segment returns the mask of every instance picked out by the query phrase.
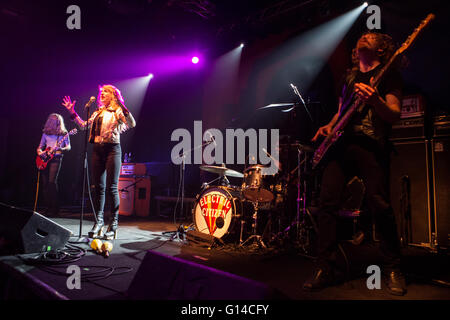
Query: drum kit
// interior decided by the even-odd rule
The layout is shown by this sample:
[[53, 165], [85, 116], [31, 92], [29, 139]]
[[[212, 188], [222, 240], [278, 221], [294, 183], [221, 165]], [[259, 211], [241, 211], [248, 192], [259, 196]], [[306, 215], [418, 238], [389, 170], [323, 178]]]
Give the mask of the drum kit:
[[[275, 175], [269, 166], [258, 164], [247, 164], [243, 172], [235, 171], [223, 165], [219, 166], [207, 165], [200, 166], [201, 170], [218, 175], [212, 182], [202, 184], [201, 192], [197, 194], [193, 210], [193, 224], [197, 231], [216, 238], [221, 242], [236, 245], [241, 248], [269, 248], [286, 243], [295, 244], [300, 247], [305, 255], [310, 255], [312, 248], [311, 236], [318, 231], [313, 219], [307, 207], [312, 188], [308, 187], [311, 181], [308, 177], [313, 152], [312, 148], [301, 144], [292, 137], [298, 136], [294, 129], [297, 125], [297, 116], [303, 108], [312, 120], [309, 110], [295, 86], [290, 84], [300, 99], [298, 103], [292, 103], [272, 104], [258, 109], [255, 114], [248, 118], [250, 122], [241, 119], [241, 123], [233, 123], [231, 127], [257, 127], [259, 123], [266, 123], [263, 117], [273, 126], [283, 128], [278, 145], [280, 158], [277, 165], [279, 169]], [[232, 177], [241, 181], [238, 185], [231, 185], [227, 177]], [[275, 125], [281, 121], [283, 125]], [[272, 159], [270, 154], [263, 150]]]
[[[193, 224], [197, 231], [216, 238], [223, 244], [231, 244], [243, 248], [250, 248], [267, 249], [287, 239], [291, 240], [297, 244], [303, 249], [305, 254], [309, 253], [311, 244], [310, 237], [314, 221], [311, 225], [312, 218], [306, 206], [306, 180], [303, 176], [311, 149], [298, 143], [290, 143], [288, 144], [280, 144], [280, 150], [285, 152], [287, 147], [294, 149], [298, 155], [296, 163], [297, 167], [286, 173], [282, 170], [274, 174], [269, 170], [268, 166], [257, 164], [247, 166], [242, 173], [228, 168], [224, 165], [220, 166], [206, 165], [200, 166], [201, 170], [219, 175], [213, 181], [203, 184], [201, 192], [197, 194], [193, 212]], [[231, 185], [227, 177], [240, 178], [240, 185]], [[292, 189], [296, 192], [287, 192]], [[296, 211], [295, 217], [292, 212]], [[296, 206], [291, 204], [296, 202]]]

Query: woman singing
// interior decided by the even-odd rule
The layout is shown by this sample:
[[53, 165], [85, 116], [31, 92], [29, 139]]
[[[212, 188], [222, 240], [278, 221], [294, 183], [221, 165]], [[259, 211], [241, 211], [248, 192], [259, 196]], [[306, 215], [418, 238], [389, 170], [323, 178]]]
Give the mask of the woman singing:
[[41, 156], [46, 152], [50, 153], [54, 152], [53, 158], [48, 162], [46, 167], [42, 172], [42, 180], [45, 200], [47, 205], [47, 208], [44, 214], [50, 216], [57, 216], [59, 213], [58, 188], [57, 180], [61, 165], [63, 156], [63, 152], [68, 151], [71, 149], [69, 137], [66, 130], [62, 116], [53, 112], [48, 117], [43, 129], [43, 132], [40, 143], [37, 149], [37, 155]]
[[77, 125], [82, 130], [90, 128], [89, 142], [93, 144], [92, 162], [93, 182], [95, 190], [95, 208], [97, 215], [97, 221], [88, 235], [91, 238], [103, 236], [105, 191], [111, 199], [111, 210], [112, 220], [107, 229], [105, 235], [107, 239], [117, 238], [119, 207], [120, 199], [118, 189], [118, 183], [121, 165], [121, 155], [120, 134], [130, 128], [135, 127], [136, 123], [132, 115], [126, 107], [122, 96], [119, 89], [111, 85], [104, 85], [99, 88], [98, 101], [98, 108], [87, 121], [82, 120], [74, 109], [75, 101], [72, 102], [69, 96], [64, 97], [62, 105], [70, 112], [71, 118]]

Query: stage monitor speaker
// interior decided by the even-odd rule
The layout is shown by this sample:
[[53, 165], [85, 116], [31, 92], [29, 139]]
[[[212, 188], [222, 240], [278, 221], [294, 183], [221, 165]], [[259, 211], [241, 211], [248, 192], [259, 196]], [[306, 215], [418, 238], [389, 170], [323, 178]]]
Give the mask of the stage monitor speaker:
[[431, 223], [430, 219], [431, 208], [430, 185], [428, 159], [428, 142], [425, 140], [414, 140], [412, 141], [394, 141], [395, 152], [391, 155], [390, 183], [391, 195], [391, 202], [396, 218], [399, 234], [403, 244], [414, 244], [422, 246], [431, 246]]
[[127, 294], [128, 298], [134, 300], [252, 300], [273, 299], [282, 298], [281, 293], [262, 283], [235, 275], [209, 267], [175, 257], [169, 256], [154, 251], [148, 250], [135, 276], [128, 289]]
[[0, 203], [0, 251], [2, 255], [9, 255], [25, 253], [35, 253], [47, 251], [51, 249], [59, 249], [64, 247], [72, 233], [71, 231], [34, 211], [23, 209]]
[[432, 156], [434, 189], [434, 202], [435, 244], [441, 248], [446, 249], [450, 248], [450, 137], [437, 137], [432, 140], [433, 151]]

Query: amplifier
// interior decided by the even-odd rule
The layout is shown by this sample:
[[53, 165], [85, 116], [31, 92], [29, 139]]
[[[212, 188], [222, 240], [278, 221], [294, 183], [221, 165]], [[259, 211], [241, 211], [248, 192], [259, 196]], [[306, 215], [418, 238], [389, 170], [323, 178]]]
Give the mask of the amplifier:
[[424, 117], [417, 117], [411, 118], [401, 119], [392, 125], [392, 129], [390, 137], [393, 140], [416, 139], [425, 139], [425, 132]]
[[442, 116], [437, 116], [434, 118], [433, 127], [433, 136], [435, 137], [439, 137], [450, 136], [450, 115], [440, 115]]
[[141, 175], [139, 176], [147, 175], [147, 171], [145, 163], [123, 163], [121, 167], [120, 175], [130, 176], [135, 175]]
[[124, 216], [134, 215], [144, 217], [149, 215], [150, 211], [150, 198], [151, 184], [149, 176], [129, 176], [125, 175], [120, 177], [118, 186], [120, 199], [119, 212], [120, 215], [126, 215]]
[[401, 116], [402, 119], [405, 118], [417, 117], [424, 116], [425, 107], [424, 100], [423, 96], [419, 95], [411, 95], [403, 97], [402, 101]]
[[445, 137], [435, 137], [432, 141], [432, 165], [434, 200], [434, 218], [435, 230], [433, 242], [442, 249], [450, 249], [450, 183], [449, 179], [450, 175], [450, 136]]
[[390, 186], [391, 204], [396, 216], [396, 221], [401, 242], [405, 245], [412, 244], [427, 247], [433, 246], [434, 238], [433, 232], [432, 209], [432, 196], [429, 169], [429, 153], [430, 145], [428, 140], [412, 140], [408, 141], [394, 141], [395, 152], [391, 155], [390, 180]]

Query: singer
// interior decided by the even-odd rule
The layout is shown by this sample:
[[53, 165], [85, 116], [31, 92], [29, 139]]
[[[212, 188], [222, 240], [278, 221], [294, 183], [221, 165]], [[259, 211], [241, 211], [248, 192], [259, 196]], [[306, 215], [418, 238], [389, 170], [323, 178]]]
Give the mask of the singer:
[[[92, 161], [92, 170], [95, 200], [94, 204], [97, 216], [97, 221], [88, 235], [91, 238], [104, 236], [108, 239], [116, 239], [117, 235], [120, 198], [118, 191], [118, 183], [121, 165], [121, 155], [120, 134], [131, 128], [135, 127], [136, 123], [134, 118], [125, 105], [124, 100], [119, 89], [111, 85], [104, 85], [99, 87], [98, 102], [98, 108], [87, 121], [82, 120], [74, 109], [75, 101], [72, 102], [69, 96], [64, 97], [62, 105], [70, 112], [71, 118], [77, 125], [82, 130], [90, 128], [89, 142], [93, 144]], [[111, 201], [111, 212], [112, 220], [107, 229], [106, 233], [103, 232], [104, 220], [105, 190]], [[91, 98], [86, 107], [96, 99]]]

